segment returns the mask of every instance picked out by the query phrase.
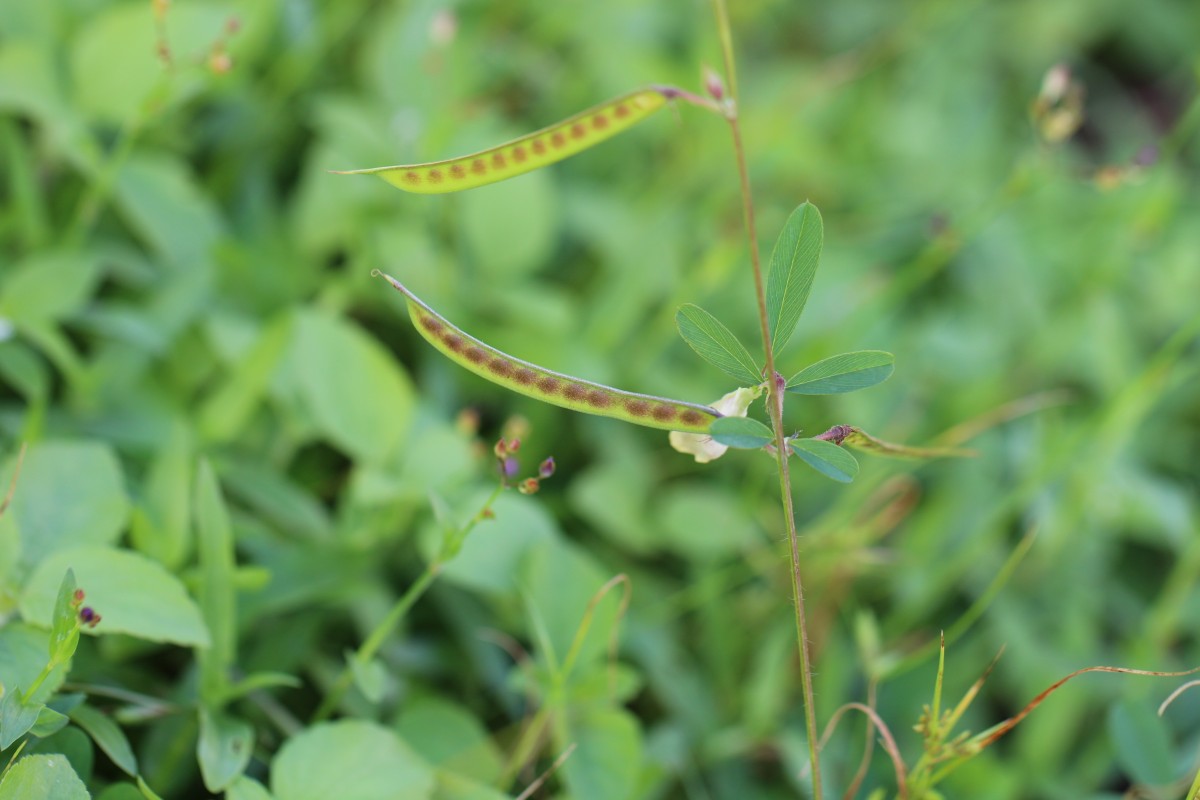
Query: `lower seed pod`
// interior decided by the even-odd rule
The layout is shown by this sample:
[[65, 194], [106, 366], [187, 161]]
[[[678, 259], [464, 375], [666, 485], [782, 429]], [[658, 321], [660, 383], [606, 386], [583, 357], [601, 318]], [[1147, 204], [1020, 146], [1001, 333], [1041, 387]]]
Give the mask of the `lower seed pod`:
[[720, 414], [711, 407], [659, 397], [629, 392], [555, 372], [508, 355], [470, 336], [439, 315], [393, 277], [374, 270], [371, 275], [383, 277], [406, 297], [410, 316], [418, 332], [438, 350], [460, 365], [492, 382], [524, 395], [571, 410], [616, 418], [636, 424], [659, 429], [703, 434]]

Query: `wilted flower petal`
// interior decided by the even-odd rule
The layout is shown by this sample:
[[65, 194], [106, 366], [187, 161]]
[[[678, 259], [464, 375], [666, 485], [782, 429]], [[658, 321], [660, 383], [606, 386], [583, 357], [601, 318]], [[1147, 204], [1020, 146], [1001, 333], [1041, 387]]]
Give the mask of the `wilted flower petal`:
[[[724, 445], [719, 444], [706, 434], [700, 434], [671, 431], [669, 435], [669, 441], [672, 447], [679, 452], [693, 455], [697, 463], [707, 463], [723, 455], [728, 448]], [[740, 388], [723, 396], [711, 406], [723, 416], [738, 416], [745, 417], [751, 403], [760, 396], [763, 390], [762, 386]]]

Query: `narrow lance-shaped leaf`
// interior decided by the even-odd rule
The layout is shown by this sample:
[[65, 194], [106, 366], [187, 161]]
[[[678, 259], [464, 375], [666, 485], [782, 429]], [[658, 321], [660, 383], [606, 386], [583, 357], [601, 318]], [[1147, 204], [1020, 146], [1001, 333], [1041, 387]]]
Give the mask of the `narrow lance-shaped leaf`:
[[375, 174], [404, 191], [429, 194], [455, 192], [504, 180], [554, 163], [591, 147], [629, 128], [660, 108], [679, 91], [668, 87], [648, 87], [614, 99], [586, 110], [556, 124], [489, 149], [457, 158], [433, 162], [342, 171], [337, 174]]
[[830, 357], [807, 367], [788, 380], [787, 391], [807, 395], [822, 395], [837, 394], [855, 391], [873, 386], [886, 380], [894, 372], [894, 355], [883, 351], [858, 351]]
[[858, 472], [858, 463], [851, 454], [832, 442], [814, 438], [809, 439], [794, 439], [789, 441], [789, 446], [793, 453], [810, 466], [825, 476], [837, 481], [846, 483], [851, 482]]
[[766, 298], [772, 350], [778, 354], [789, 340], [801, 315], [811, 291], [821, 252], [823, 239], [823, 223], [818, 209], [806, 201], [795, 209], [786, 222], [772, 253], [767, 281]]
[[713, 440], [725, 446], [740, 449], [758, 449], [772, 442], [774, 438], [771, 429], [757, 420], [749, 418], [728, 416], [715, 421], [710, 428], [710, 434]]
[[705, 310], [693, 304], [686, 304], [677, 312], [676, 323], [680, 334], [693, 350], [705, 360], [737, 379], [740, 383], [752, 385], [763, 381], [761, 371], [748, 351], [734, 335], [718, 320]]
[[837, 445], [846, 445], [878, 456], [906, 459], [927, 459], [953, 457], [972, 457], [978, 454], [974, 450], [945, 447], [917, 447], [898, 444], [879, 439], [854, 426], [844, 425], [836, 425], [813, 439]]
[[418, 332], [437, 349], [456, 363], [494, 383], [524, 395], [572, 410], [620, 419], [632, 423], [665, 430], [706, 433], [711, 423], [722, 415], [710, 407], [676, 400], [629, 392], [558, 373], [508, 355], [470, 336], [439, 315], [393, 277], [374, 271], [373, 275], [381, 275], [407, 299], [410, 316]]

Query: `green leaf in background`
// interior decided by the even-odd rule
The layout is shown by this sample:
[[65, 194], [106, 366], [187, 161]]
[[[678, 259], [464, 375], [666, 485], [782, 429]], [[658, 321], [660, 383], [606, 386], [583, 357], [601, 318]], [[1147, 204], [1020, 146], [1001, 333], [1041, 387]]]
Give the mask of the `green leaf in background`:
[[50, 625], [57, 587], [65, 570], [69, 567], [74, 569], [79, 586], [86, 591], [86, 603], [103, 617], [96, 631], [100, 633], [124, 633], [146, 640], [204, 647], [209, 646], [210, 638], [198, 607], [188, 595], [179, 579], [165, 570], [157, 563], [139, 554], [100, 546], [86, 545], [68, 549], [44, 559], [28, 580], [20, 599], [20, 609], [27, 620], [42, 625]]
[[594, 709], [571, 720], [570, 728], [557, 734], [556, 745], [561, 752], [574, 741], [576, 749], [563, 765], [561, 774], [574, 800], [610, 800], [634, 796], [639, 782], [639, 773], [643, 752], [641, 732], [636, 719], [627, 711], [615, 709]]
[[[51, 646], [48, 630], [36, 628], [23, 622], [10, 622], [0, 629], [0, 680], [6, 688], [14, 686], [26, 687], [31, 686], [46, 665]], [[66, 664], [59, 664], [43, 682], [31, 699], [44, 701], [60, 687], [67, 670]]]
[[34, 725], [30, 730], [33, 736], [43, 738], [51, 736], [64, 728], [70, 721], [68, 716], [48, 707], [41, 707]]
[[770, 428], [754, 418], [727, 416], [715, 420], [710, 427], [709, 433], [717, 443], [739, 449], [758, 449], [774, 441], [774, 436]]
[[[13, 515], [21, 538], [23, 559], [34, 565], [47, 555], [77, 544], [107, 544], [116, 541], [128, 518], [129, 508], [121, 468], [112, 450], [106, 445], [94, 442], [61, 442], [37, 443], [28, 449], [21, 471], [19, 491], [15, 493], [8, 513]], [[10, 460], [0, 479], [0, 486], [8, 487], [14, 461]], [[55, 578], [55, 587], [61, 578], [61, 571]]]
[[333, 443], [355, 458], [374, 463], [384, 461], [398, 449], [410, 425], [415, 401], [410, 381], [387, 351], [359, 327], [341, 318], [317, 310], [301, 310], [295, 320], [293, 349], [289, 366], [301, 398], [321, 432]]
[[100, 277], [97, 258], [93, 253], [66, 250], [41, 253], [11, 268], [0, 283], [0, 316], [15, 322], [18, 326], [27, 321], [51, 321], [69, 317], [80, 309], [90, 298]]
[[226, 791], [225, 800], [273, 800], [272, 796], [268, 790], [259, 782], [243, 775], [238, 778]]
[[[279, 751], [271, 765], [271, 788], [277, 800], [327, 800], [339, 797], [351, 797], [355, 800], [426, 800], [432, 796], [434, 781], [432, 769], [393, 731], [368, 721], [348, 720], [312, 726], [288, 740]], [[346, 793], [352, 787], [352, 795]]]
[[1112, 706], [1108, 715], [1108, 730], [1113, 742], [1113, 749], [1116, 759], [1134, 784], [1146, 786], [1167, 786], [1173, 783], [1180, 777], [1172, 754], [1175, 750], [1166, 723], [1157, 715], [1149, 704], [1131, 699], [1125, 699]]
[[144, 479], [142, 496], [131, 521], [130, 536], [137, 550], [158, 561], [168, 569], [175, 569], [182, 565], [190, 552], [192, 541], [192, 454], [191, 429], [181, 420], [175, 420], [169, 436], [161, 445], [150, 464]]
[[548, 172], [540, 172], [467, 193], [460, 198], [464, 244], [485, 280], [514, 281], [546, 265], [557, 240], [561, 201], [556, 195], [553, 180]]
[[894, 372], [894, 355], [883, 351], [855, 351], [834, 356], [824, 359], [805, 368], [788, 380], [786, 391], [804, 395], [826, 395], [846, 393], [873, 386], [886, 380]]
[[825, 476], [837, 481], [845, 483], [851, 482], [858, 472], [858, 463], [850, 453], [832, 442], [813, 439], [794, 439], [789, 441], [789, 446], [793, 452], [807, 464]]
[[805, 202], [796, 208], [788, 218], [772, 252], [766, 288], [767, 307], [772, 349], [778, 354], [788, 342], [799, 320], [811, 291], [821, 252], [823, 239], [823, 225], [820, 213], [812, 204]]
[[676, 324], [681, 335], [691, 348], [705, 360], [737, 379], [740, 384], [752, 386], [763, 382], [761, 370], [745, 347], [722, 323], [705, 310], [693, 304], [684, 304], [676, 314]]
[[287, 346], [292, 336], [293, 314], [280, 314], [265, 325], [258, 338], [241, 356], [223, 383], [204, 401], [199, 413], [199, 430], [204, 439], [215, 442], [227, 442], [238, 436], [250, 420], [252, 414], [264, 398], [277, 364], [287, 351]]
[[697, 482], [675, 483], [655, 495], [653, 530], [661, 537], [662, 544], [670, 546], [673, 551], [689, 559], [704, 562], [730, 558], [750, 550], [761, 541], [755, 522], [741, 513], [738, 494], [726, 487]]
[[200, 733], [197, 745], [197, 756], [204, 784], [208, 791], [216, 793], [225, 790], [244, 773], [253, 751], [254, 729], [250, 724], [222, 712], [215, 712], [202, 707], [199, 711], [199, 723]]
[[45, 707], [42, 703], [34, 701], [26, 702], [23, 698], [22, 687], [5, 683], [5, 695], [0, 700], [0, 750], [5, 750], [32, 729], [36, 722], [40, 712]]
[[[199, 606], [210, 636], [210, 645], [198, 653], [201, 675], [201, 699], [207, 706], [215, 706], [228, 684], [228, 671], [236, 659], [236, 601], [234, 585], [234, 544], [227, 513], [217, 479], [208, 460], [202, 460], [198, 469], [195, 493], [196, 526], [200, 565]], [[209, 784], [209, 791], [219, 791]]]
[[502, 774], [504, 767], [504, 757], [489, 731], [476, 716], [466, 707], [440, 697], [430, 696], [415, 698], [405, 703], [403, 711], [395, 726], [397, 731], [413, 748], [417, 753], [433, 766], [486, 784], [495, 782]]
[[138, 774], [138, 763], [129, 742], [121, 728], [108, 716], [96, 709], [86, 705], [81, 705], [71, 710], [69, 715], [72, 721], [85, 731], [102, 751], [123, 771], [132, 777]]
[[54, 734], [29, 743], [26, 748], [26, 754], [40, 753], [65, 756], [78, 776], [86, 782], [91, 779], [95, 759], [93, 743], [86, 733], [76, 726], [66, 727]]
[[39, 754], [27, 756], [21, 759], [5, 773], [0, 783], [0, 800], [31, 800], [44, 798], [48, 800], [90, 800], [91, 795], [66, 758], [60, 755]]

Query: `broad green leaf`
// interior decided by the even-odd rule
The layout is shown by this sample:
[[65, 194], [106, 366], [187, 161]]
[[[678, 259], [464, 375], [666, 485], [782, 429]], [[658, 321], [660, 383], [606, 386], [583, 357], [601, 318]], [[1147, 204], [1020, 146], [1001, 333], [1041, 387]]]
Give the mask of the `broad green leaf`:
[[[106, 445], [93, 442], [72, 442], [61, 441], [36, 444], [28, 449], [21, 471], [19, 490], [15, 492], [7, 513], [13, 516], [21, 537], [23, 558], [34, 565], [47, 555], [78, 544], [106, 544], [116, 541], [128, 518], [129, 502], [125, 492], [123, 475], [113, 451]], [[6, 469], [0, 475], [0, 485], [7, 488], [15, 459], [10, 459]], [[55, 589], [62, 576], [61, 571], [55, 578]]]
[[492, 736], [474, 713], [459, 705], [441, 697], [430, 696], [416, 698], [405, 703], [404, 710], [394, 727], [419, 755], [439, 770], [439, 783], [442, 769], [484, 783], [494, 783], [504, 770], [504, 758]]
[[27, 321], [52, 321], [71, 316], [89, 300], [100, 277], [98, 262], [94, 254], [69, 251], [53, 251], [40, 253], [12, 267], [0, 283], [0, 316], [15, 322], [18, 326]]
[[[561, 536], [557, 523], [542, 504], [531, 498], [509, 492], [500, 495], [493, 504], [494, 518], [481, 522], [465, 540], [459, 554], [442, 568], [442, 578], [480, 592], [499, 594], [515, 591], [519, 584], [519, 569], [527, 554], [543, 547]], [[431, 560], [441, 546], [441, 532], [432, 524], [425, 532], [421, 542], [423, 551]], [[491, 490], [482, 490], [468, 497], [461, 508], [475, 510], [481, 507]]]
[[577, 745], [576, 750], [566, 761], [561, 770], [562, 777], [574, 800], [611, 800], [636, 796], [642, 757], [642, 737], [637, 721], [628, 711], [614, 709], [595, 709], [572, 720], [569, 729], [557, 733], [556, 740], [557, 750], [563, 750], [572, 742]]
[[849, 430], [843, 440], [843, 444], [880, 456], [904, 459], [926, 459], [976, 456], [976, 452], [968, 449], [941, 447], [917, 447], [898, 444], [879, 439], [858, 428], [848, 426]]
[[370, 703], [374, 704], [379, 702], [383, 699], [388, 683], [388, 673], [384, 664], [379, 660], [373, 658], [365, 661], [355, 657], [354, 653], [348, 653], [346, 658], [355, 686]]
[[[202, 460], [198, 469], [195, 494], [196, 526], [200, 565], [199, 606], [210, 635], [210, 646], [198, 652], [201, 674], [201, 696], [204, 703], [214, 705], [226, 688], [229, 670], [236, 660], [236, 600], [234, 586], [234, 563], [233, 540], [227, 512], [217, 479], [208, 460]], [[218, 790], [209, 785], [210, 792]]]
[[663, 543], [682, 556], [698, 561], [726, 559], [749, 550], [760, 541], [757, 527], [752, 520], [743, 513], [741, 500], [736, 493], [728, 488], [705, 481], [670, 485], [656, 492], [653, 518], [655, 531]]
[[1173, 755], [1174, 749], [1168, 729], [1163, 719], [1154, 713], [1153, 708], [1148, 704], [1126, 699], [1111, 707], [1108, 716], [1108, 728], [1117, 762], [1123, 767], [1134, 783], [1145, 786], [1166, 786], [1172, 783], [1179, 777]]
[[608, 591], [599, 602], [595, 603], [596, 592], [613, 576], [586, 551], [571, 542], [560, 540], [539, 546], [528, 554], [520, 574], [521, 585], [543, 628], [546, 644], [562, 664], [578, 641], [578, 648], [572, 665], [576, 668], [606, 656], [621, 599], [623, 587], [619, 585]]
[[354, 800], [426, 800], [432, 796], [434, 781], [432, 769], [394, 732], [371, 722], [348, 720], [311, 726], [287, 741], [272, 760], [271, 787], [276, 800], [324, 800], [347, 796], [347, 788], [352, 787]]
[[145, 797], [135, 784], [127, 782], [123, 782], [108, 785], [100, 794], [95, 797], [95, 800], [144, 800]]
[[227, 790], [225, 800], [273, 800], [272, 795], [261, 783], [242, 774]]
[[0, 780], [0, 800], [31, 800], [44, 798], [48, 800], [90, 800], [91, 796], [85, 786], [64, 756], [41, 754], [27, 756], [21, 759], [6, 772]]
[[788, 380], [787, 391], [805, 395], [826, 395], [846, 393], [873, 386], [886, 380], [894, 370], [894, 355], [883, 351], [858, 351], [830, 357], [807, 367]]
[[43, 738], [51, 736], [64, 728], [70, 721], [68, 716], [54, 709], [44, 706], [39, 712], [34, 725], [30, 730], [33, 736]]
[[[10, 622], [0, 629], [0, 681], [7, 690], [14, 686], [29, 687], [47, 664], [50, 639], [48, 630], [35, 628], [23, 622]], [[43, 682], [31, 699], [45, 702], [61, 685], [67, 670], [67, 664], [59, 664]]]
[[439, 768], [435, 771], [437, 784], [433, 800], [512, 800], [512, 795], [505, 793], [486, 784], [450, 770]]
[[676, 90], [666, 87], [650, 87], [614, 99], [586, 110], [554, 125], [486, 150], [445, 161], [342, 171], [337, 174], [375, 174], [402, 190], [419, 193], [442, 193], [459, 191], [507, 179], [556, 162], [589, 148], [627, 129], [663, 106]]
[[33, 728], [44, 705], [36, 701], [24, 702], [22, 687], [5, 683], [5, 695], [0, 700], [0, 750], [5, 750]]
[[202, 707], [199, 711], [199, 723], [200, 733], [197, 745], [197, 757], [205, 787], [210, 793], [223, 791], [244, 773], [252, 754], [254, 739], [254, 729], [250, 724], [222, 712], [215, 712]]
[[686, 304], [679, 309], [676, 316], [676, 323], [681, 335], [693, 350], [705, 360], [737, 379], [739, 383], [752, 386], [763, 381], [761, 370], [745, 347], [723, 324], [705, 310], [693, 304]]
[[847, 483], [851, 482], [858, 472], [858, 463], [850, 453], [832, 442], [813, 439], [793, 439], [788, 442], [792, 451], [807, 464], [825, 476], [837, 481]]
[[91, 779], [95, 758], [95, 748], [89, 736], [76, 726], [68, 726], [51, 735], [28, 743], [25, 750], [26, 754], [48, 754], [65, 756], [79, 777], [86, 782]]
[[507, 285], [545, 266], [552, 254], [557, 241], [561, 203], [549, 173], [538, 173], [466, 194], [460, 201], [461, 229], [467, 251], [479, 268], [481, 279]]
[[95, 708], [85, 705], [80, 705], [73, 709], [69, 715], [72, 721], [85, 731], [102, 751], [123, 771], [132, 776], [136, 776], [138, 772], [137, 759], [124, 733], [112, 719]]
[[772, 253], [767, 281], [766, 298], [772, 348], [775, 353], [781, 352], [796, 327], [811, 291], [821, 252], [823, 239], [823, 223], [818, 209], [806, 201], [795, 209], [786, 222]]
[[207, 647], [210, 641], [208, 632], [198, 608], [177, 577], [167, 572], [156, 562], [136, 553], [99, 546], [87, 545], [68, 549], [44, 559], [28, 580], [20, 599], [20, 609], [27, 620], [42, 625], [50, 625], [57, 588], [67, 567], [73, 568], [79, 586], [86, 591], [86, 603], [102, 616], [96, 633], [124, 633], [146, 640]]
[[710, 434], [716, 443], [739, 449], [759, 449], [775, 440], [770, 428], [753, 418], [727, 416], [716, 420], [710, 427]]
[[300, 312], [295, 322], [290, 368], [302, 401], [318, 426], [331, 442], [355, 458], [375, 463], [385, 460], [399, 448], [409, 427], [416, 400], [411, 383], [394, 358], [374, 339], [353, 323], [321, 311], [306, 310]]

